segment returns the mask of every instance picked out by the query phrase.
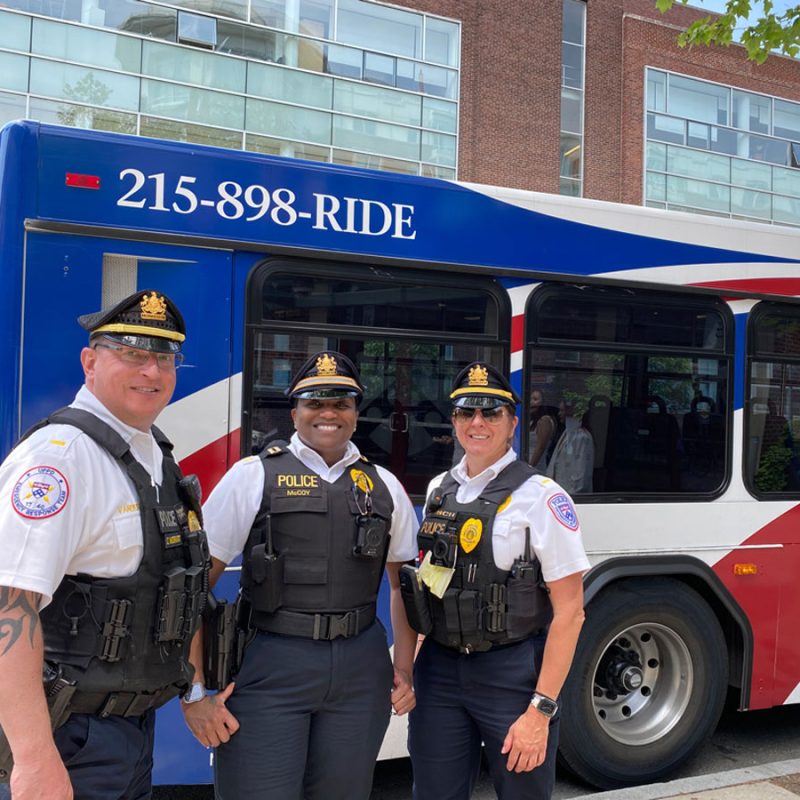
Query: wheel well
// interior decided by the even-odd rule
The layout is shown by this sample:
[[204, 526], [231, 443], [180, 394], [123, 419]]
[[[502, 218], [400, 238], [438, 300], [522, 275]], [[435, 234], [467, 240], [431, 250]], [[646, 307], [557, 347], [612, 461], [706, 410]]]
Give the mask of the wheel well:
[[589, 605], [596, 597], [611, 586], [640, 578], [662, 577], [680, 581], [696, 591], [708, 604], [719, 623], [727, 645], [729, 668], [729, 683], [737, 692], [739, 710], [746, 710], [749, 705], [749, 700], [752, 666], [753, 638], [751, 626], [744, 612], [712, 569], [702, 561], [688, 556], [653, 556], [649, 557], [630, 557], [609, 559], [592, 568], [584, 578], [585, 605]]

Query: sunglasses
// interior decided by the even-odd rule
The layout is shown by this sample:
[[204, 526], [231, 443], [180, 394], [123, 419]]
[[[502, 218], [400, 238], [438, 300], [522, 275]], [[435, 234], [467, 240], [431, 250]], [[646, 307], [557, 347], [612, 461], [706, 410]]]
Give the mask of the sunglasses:
[[93, 345], [94, 349], [107, 349], [113, 351], [119, 360], [128, 366], [139, 368], [145, 367], [153, 356], [159, 369], [165, 371], [174, 370], [183, 363], [184, 357], [183, 353], [158, 353], [139, 349], [129, 348], [106, 342], [98, 342]]
[[479, 413], [485, 422], [492, 424], [498, 424], [504, 416], [504, 411], [502, 407], [488, 408], [458, 407], [453, 409], [452, 416], [454, 421], [459, 422], [467, 422], [473, 419], [476, 413]]

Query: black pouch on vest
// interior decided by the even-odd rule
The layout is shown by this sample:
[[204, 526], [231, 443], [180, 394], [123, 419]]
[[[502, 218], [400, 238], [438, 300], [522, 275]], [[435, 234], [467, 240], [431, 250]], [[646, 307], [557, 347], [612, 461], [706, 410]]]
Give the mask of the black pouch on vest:
[[409, 624], [416, 631], [424, 635], [429, 635], [433, 628], [431, 615], [425, 591], [419, 584], [416, 568], [406, 563], [399, 569], [399, 578], [401, 594]]
[[460, 629], [462, 634], [467, 635], [474, 634], [481, 630], [481, 608], [480, 595], [477, 591], [469, 590], [461, 590], [458, 596], [458, 612], [460, 620]]
[[250, 602], [254, 609], [266, 613], [274, 613], [281, 605], [284, 580], [284, 555], [271, 552], [267, 552], [267, 544], [263, 543], [254, 546], [251, 550], [250, 559], [250, 566], [253, 583], [249, 590]]
[[507, 580], [506, 589], [507, 610], [506, 619], [506, 634], [511, 639], [523, 638], [546, 627], [552, 619], [552, 609], [548, 591], [541, 581], [540, 570], [537, 565], [513, 571]]

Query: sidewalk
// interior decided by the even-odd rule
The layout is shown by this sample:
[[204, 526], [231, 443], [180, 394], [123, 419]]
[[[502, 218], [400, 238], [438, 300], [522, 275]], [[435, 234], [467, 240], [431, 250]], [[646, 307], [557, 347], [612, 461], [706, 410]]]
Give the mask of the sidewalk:
[[788, 760], [667, 782], [598, 793], [591, 795], [591, 800], [664, 800], [684, 797], [693, 800], [800, 800], [800, 759]]

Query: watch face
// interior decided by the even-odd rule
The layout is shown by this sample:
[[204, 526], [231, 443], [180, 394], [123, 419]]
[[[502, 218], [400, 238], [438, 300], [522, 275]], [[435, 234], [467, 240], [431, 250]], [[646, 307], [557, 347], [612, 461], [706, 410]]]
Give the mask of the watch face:
[[557, 703], [541, 695], [534, 695], [533, 704], [540, 712], [549, 717], [551, 717], [555, 715], [558, 709]]
[[196, 702], [202, 699], [206, 696], [206, 690], [204, 685], [200, 683], [194, 683], [182, 699], [186, 703], [191, 703]]

